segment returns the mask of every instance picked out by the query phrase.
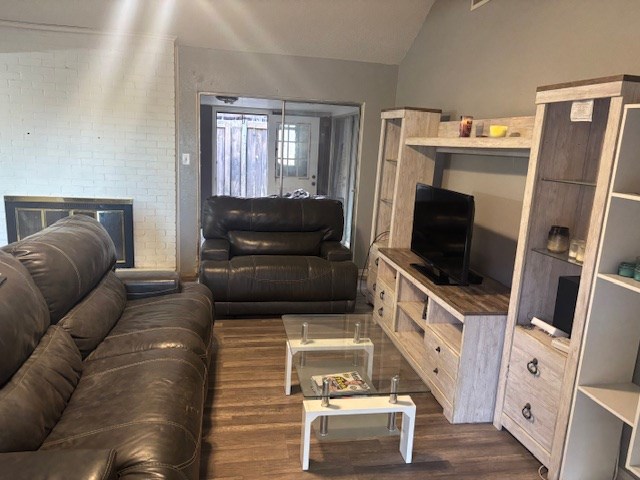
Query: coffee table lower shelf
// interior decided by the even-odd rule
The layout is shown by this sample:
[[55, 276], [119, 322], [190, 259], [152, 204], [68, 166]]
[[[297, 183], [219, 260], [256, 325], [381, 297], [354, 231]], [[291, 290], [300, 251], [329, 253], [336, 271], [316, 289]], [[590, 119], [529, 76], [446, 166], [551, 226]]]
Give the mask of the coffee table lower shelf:
[[[309, 466], [310, 442], [312, 423], [320, 417], [342, 417], [360, 415], [391, 414], [399, 413], [403, 414], [400, 430], [400, 441], [399, 450], [406, 463], [411, 463], [412, 459], [413, 442], [416, 412], [416, 406], [409, 395], [397, 395], [397, 403], [391, 403], [388, 396], [367, 396], [331, 399], [328, 406], [322, 406], [322, 400], [303, 400], [302, 424], [300, 457], [303, 470], [308, 470]], [[372, 433], [368, 428], [368, 435]]]

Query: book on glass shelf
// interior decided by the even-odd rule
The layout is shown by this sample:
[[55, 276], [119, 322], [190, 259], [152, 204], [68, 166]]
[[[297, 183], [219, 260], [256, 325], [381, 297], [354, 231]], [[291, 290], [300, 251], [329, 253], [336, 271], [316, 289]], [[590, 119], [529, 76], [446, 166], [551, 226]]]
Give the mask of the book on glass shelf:
[[329, 385], [330, 393], [352, 393], [367, 392], [372, 389], [357, 371], [350, 371], [324, 375], [316, 375], [312, 376], [313, 386], [318, 393], [322, 392], [323, 378], [329, 378], [330, 382]]

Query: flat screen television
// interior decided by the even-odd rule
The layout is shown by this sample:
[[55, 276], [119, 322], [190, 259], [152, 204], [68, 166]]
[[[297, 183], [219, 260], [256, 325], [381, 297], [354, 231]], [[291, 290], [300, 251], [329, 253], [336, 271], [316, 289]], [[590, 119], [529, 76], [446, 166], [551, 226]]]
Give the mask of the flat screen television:
[[454, 191], [417, 183], [415, 197], [411, 249], [423, 262], [411, 265], [439, 285], [464, 285], [481, 283], [482, 278], [470, 271], [470, 254], [474, 217], [474, 197]]

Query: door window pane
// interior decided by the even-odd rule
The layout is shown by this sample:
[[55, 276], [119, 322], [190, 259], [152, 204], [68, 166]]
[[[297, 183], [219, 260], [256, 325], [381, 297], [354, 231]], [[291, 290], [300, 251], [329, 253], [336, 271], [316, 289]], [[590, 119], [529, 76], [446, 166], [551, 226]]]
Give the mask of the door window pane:
[[282, 155], [276, 155], [276, 161], [275, 178], [280, 177], [280, 172], [281, 164], [285, 165], [283, 171], [285, 177], [308, 178], [308, 164], [310, 153], [310, 141], [311, 125], [306, 123], [285, 124], [283, 129], [282, 124], [279, 123], [276, 149], [282, 149]]

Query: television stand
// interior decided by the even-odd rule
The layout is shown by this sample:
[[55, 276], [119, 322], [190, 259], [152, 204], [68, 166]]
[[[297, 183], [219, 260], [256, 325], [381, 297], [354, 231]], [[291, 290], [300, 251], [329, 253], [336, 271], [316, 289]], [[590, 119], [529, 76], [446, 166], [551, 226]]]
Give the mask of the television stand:
[[[443, 285], [460, 286], [460, 284], [458, 283], [442, 271], [421, 263], [410, 263], [410, 266], [427, 277], [436, 285]], [[468, 282], [472, 285], [478, 285], [482, 284], [483, 277], [469, 270], [468, 275]]]
[[506, 320], [509, 303], [509, 289], [486, 275], [481, 285], [456, 286], [450, 285], [438, 285], [413, 267], [412, 263], [420, 264], [421, 259], [408, 249], [380, 248], [373, 316], [413, 368], [430, 388], [433, 395], [443, 408], [444, 415], [451, 423], [468, 423], [489, 422], [493, 420], [495, 398], [498, 382]]

